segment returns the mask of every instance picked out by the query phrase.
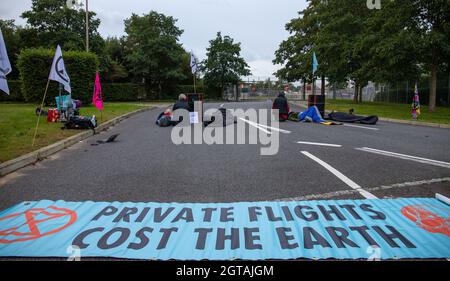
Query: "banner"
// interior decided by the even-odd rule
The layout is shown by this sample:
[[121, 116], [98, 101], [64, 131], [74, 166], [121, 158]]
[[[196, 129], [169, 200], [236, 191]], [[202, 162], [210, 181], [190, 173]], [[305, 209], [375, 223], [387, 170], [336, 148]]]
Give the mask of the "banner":
[[415, 199], [361, 200], [223, 203], [214, 204], [204, 203], [162, 203], [76, 202], [54, 201], [24, 202], [0, 212], [0, 256], [53, 257], [69, 257], [76, 249], [81, 257], [110, 257], [139, 259], [222, 260], [243, 259], [247, 260], [308, 258], [313, 259], [372, 259], [425, 258], [450, 258], [450, 207], [437, 199]]
[[197, 72], [197, 61], [193, 53], [191, 53], [190, 61], [191, 71], [194, 76]]
[[421, 113], [420, 99], [419, 96], [418, 85], [416, 81], [415, 86], [414, 95], [413, 99], [412, 108], [411, 114], [412, 112], [412, 117], [413, 119], [417, 119], [418, 115], [422, 114]]
[[92, 100], [92, 104], [94, 104], [97, 109], [102, 110], [103, 110], [102, 87], [101, 89], [100, 79], [97, 71], [96, 74], [94, 86], [94, 91]]
[[7, 75], [12, 71], [11, 65], [8, 57], [5, 43], [3, 37], [1, 29], [0, 32], [0, 90], [4, 91], [5, 93], [9, 95], [9, 88], [7, 83], [6, 76]]
[[51, 70], [49, 76], [49, 80], [57, 81], [58, 82], [65, 86], [64, 87], [65, 91], [71, 93], [70, 79], [66, 70], [65, 67], [64, 61], [62, 56], [62, 52], [60, 47], [58, 44], [55, 54], [51, 68]]
[[317, 70], [318, 66], [318, 62], [315, 51], [313, 54], [313, 63], [312, 61], [313, 75], [314, 75]]

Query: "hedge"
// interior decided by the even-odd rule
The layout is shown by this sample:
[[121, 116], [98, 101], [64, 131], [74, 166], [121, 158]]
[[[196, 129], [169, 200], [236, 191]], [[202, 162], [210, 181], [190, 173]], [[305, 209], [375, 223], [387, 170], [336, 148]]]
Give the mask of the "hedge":
[[141, 84], [129, 83], [102, 83], [102, 92], [104, 101], [134, 101], [145, 100], [147, 97], [145, 86]]
[[9, 80], [7, 81], [10, 92], [10, 96], [0, 90], [0, 101], [20, 102], [25, 100], [24, 99], [21, 92], [21, 86], [22, 84], [20, 80]]
[[[21, 51], [18, 60], [18, 66], [20, 73], [20, 79], [22, 82], [22, 93], [26, 102], [41, 102], [43, 97], [54, 55], [55, 50], [41, 49], [25, 49]], [[93, 89], [92, 86], [95, 78], [95, 74], [99, 64], [96, 54], [85, 52], [71, 51], [63, 52], [63, 57], [66, 69], [69, 75], [71, 81], [72, 97], [83, 101], [83, 103], [91, 103]], [[50, 84], [45, 102], [47, 104], [55, 104], [55, 98], [58, 94], [58, 82], [50, 80]]]

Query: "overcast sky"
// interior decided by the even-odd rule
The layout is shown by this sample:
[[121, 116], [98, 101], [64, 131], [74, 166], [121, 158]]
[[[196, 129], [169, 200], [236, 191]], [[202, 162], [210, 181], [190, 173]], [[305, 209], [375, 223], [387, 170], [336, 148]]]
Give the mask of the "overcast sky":
[[[99, 32], [103, 37], [124, 35], [124, 29], [123, 20], [129, 17], [133, 13], [140, 14], [147, 13], [152, 10], [172, 16], [178, 19], [178, 26], [185, 31], [180, 40], [186, 50], [194, 52], [199, 59], [204, 59], [209, 41], [214, 38], [217, 32], [221, 31], [223, 35], [229, 35], [241, 44], [242, 50], [241, 54], [249, 64], [253, 75], [255, 79], [265, 79], [278, 69], [271, 62], [274, 57], [274, 53], [281, 41], [285, 39], [288, 35], [284, 28], [286, 23], [291, 19], [297, 16], [298, 12], [306, 7], [306, 0], [89, 0], [89, 8], [97, 14], [101, 21]], [[15, 19], [17, 24], [22, 25], [26, 23], [20, 16], [22, 12], [31, 8], [31, 0], [0, 0], [0, 19]]]

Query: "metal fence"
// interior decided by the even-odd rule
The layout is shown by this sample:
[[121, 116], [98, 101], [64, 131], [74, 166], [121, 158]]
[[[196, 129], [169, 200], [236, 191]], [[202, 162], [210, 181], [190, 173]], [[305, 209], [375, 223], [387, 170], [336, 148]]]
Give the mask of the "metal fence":
[[[415, 82], [404, 81], [390, 84], [370, 83], [362, 89], [362, 100], [368, 102], [411, 103], [414, 95], [414, 90]], [[243, 83], [236, 85], [229, 85], [226, 89], [224, 95], [224, 99], [229, 100], [236, 100], [237, 95], [239, 100], [257, 100], [272, 99], [276, 97], [281, 90], [285, 90], [283, 86], [271, 84], [261, 85], [257, 85], [258, 82], [254, 83]], [[436, 101], [438, 106], [450, 106], [450, 77], [438, 79], [437, 88]], [[350, 85], [344, 88], [334, 88], [328, 84], [324, 91], [327, 99], [345, 99], [352, 100], [354, 97], [354, 87]], [[307, 99], [308, 95], [312, 94], [312, 88], [309, 83], [306, 87], [305, 94], [303, 94], [304, 90], [304, 85], [294, 86], [291, 85], [286, 91], [286, 97], [290, 100], [303, 100]], [[430, 87], [429, 86], [429, 81], [425, 79], [418, 84], [420, 100], [422, 104], [428, 104]], [[317, 94], [321, 93], [320, 83], [317, 82], [315, 92]]]
[[[414, 92], [414, 83], [408, 82], [399, 82], [393, 84], [385, 85], [381, 86], [376, 95], [375, 101], [385, 102], [400, 103], [411, 103]], [[439, 79], [437, 85], [436, 98], [436, 102], [438, 106], [450, 106], [450, 76], [449, 79]], [[418, 84], [418, 88], [421, 104], [428, 104], [429, 98], [430, 89], [428, 81], [423, 81]]]

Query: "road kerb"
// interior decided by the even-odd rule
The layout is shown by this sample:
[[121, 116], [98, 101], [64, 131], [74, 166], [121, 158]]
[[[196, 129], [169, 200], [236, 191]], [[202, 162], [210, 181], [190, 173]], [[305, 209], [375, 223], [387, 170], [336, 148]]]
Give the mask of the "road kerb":
[[5, 162], [0, 164], [0, 178], [8, 174], [18, 170], [28, 165], [33, 164], [50, 156], [64, 149], [69, 147], [78, 142], [94, 135], [95, 134], [105, 130], [136, 114], [153, 109], [155, 107], [146, 107], [122, 115], [114, 118], [105, 122], [101, 124], [95, 129], [95, 133], [93, 130], [85, 131], [62, 140], [19, 157]]

